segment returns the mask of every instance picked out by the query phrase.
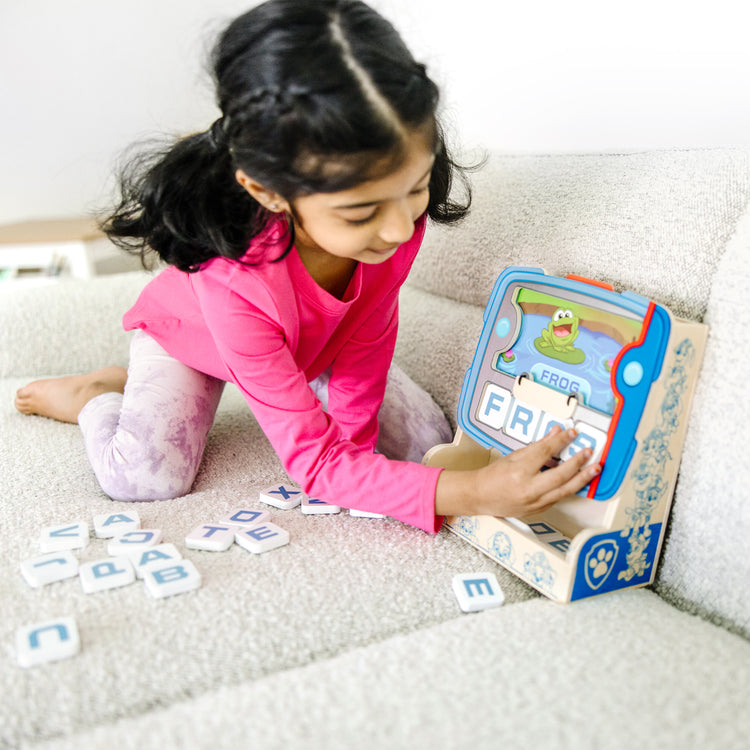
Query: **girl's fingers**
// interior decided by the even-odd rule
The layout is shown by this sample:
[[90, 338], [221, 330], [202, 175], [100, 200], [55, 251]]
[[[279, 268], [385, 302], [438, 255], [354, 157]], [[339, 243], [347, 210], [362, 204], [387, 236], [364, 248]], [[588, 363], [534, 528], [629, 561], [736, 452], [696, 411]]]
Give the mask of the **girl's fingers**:
[[578, 433], [573, 429], [563, 430], [559, 426], [555, 426], [540, 440], [527, 446], [525, 450], [538, 454], [539, 465], [542, 466], [549, 462], [550, 459], [559, 457], [562, 452], [576, 437]]
[[541, 498], [546, 507], [554, 504], [567, 497], [575, 496], [584, 487], [597, 476], [598, 472], [589, 467], [586, 471], [581, 472], [567, 483], [545, 495]]
[[542, 500], [547, 504], [551, 504], [565, 497], [575, 494], [595, 478], [600, 472], [600, 465], [596, 463], [590, 466], [586, 466], [592, 455], [590, 449], [584, 449], [555, 467], [540, 474], [538, 478], [538, 487]]

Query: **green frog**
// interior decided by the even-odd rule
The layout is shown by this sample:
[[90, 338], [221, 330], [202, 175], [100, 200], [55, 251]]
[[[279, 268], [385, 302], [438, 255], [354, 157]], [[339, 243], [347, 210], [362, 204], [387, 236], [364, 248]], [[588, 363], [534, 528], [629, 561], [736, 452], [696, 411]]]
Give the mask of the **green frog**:
[[542, 330], [541, 336], [535, 339], [534, 344], [537, 350], [544, 355], [560, 360], [569, 364], [581, 364], [585, 359], [585, 353], [581, 350], [574, 347], [573, 343], [579, 335], [579, 318], [572, 310], [560, 308], [554, 313], [546, 329]]

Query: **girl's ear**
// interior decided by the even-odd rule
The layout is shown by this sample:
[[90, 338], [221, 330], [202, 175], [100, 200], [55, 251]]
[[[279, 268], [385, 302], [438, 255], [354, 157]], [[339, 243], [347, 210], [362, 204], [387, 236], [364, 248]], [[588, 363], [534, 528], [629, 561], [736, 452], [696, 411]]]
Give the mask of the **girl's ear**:
[[266, 209], [274, 213], [291, 212], [291, 207], [289, 203], [277, 193], [267, 188], [260, 183], [249, 176], [243, 170], [238, 169], [235, 174], [236, 180], [254, 199]]

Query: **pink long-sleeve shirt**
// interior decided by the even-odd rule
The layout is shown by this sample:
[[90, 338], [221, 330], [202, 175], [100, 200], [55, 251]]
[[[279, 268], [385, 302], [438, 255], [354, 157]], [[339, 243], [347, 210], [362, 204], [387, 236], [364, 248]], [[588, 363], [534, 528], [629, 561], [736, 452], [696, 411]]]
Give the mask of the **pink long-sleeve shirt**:
[[[186, 273], [170, 266], [146, 286], [134, 306], [123, 316], [125, 330], [144, 329], [174, 357], [198, 370], [237, 385], [293, 481], [298, 482], [307, 494], [345, 507], [382, 513], [435, 534], [444, 520], [434, 513], [435, 490], [440, 470], [409, 462], [393, 461], [374, 453], [378, 429], [377, 418], [396, 341], [398, 318], [398, 294], [420, 247], [425, 228], [424, 216], [417, 224], [413, 237], [381, 264], [359, 264], [341, 301], [322, 289], [307, 272], [295, 248], [278, 263], [288, 240], [284, 223], [276, 221], [254, 239], [242, 260], [215, 258], [203, 264], [198, 272]], [[327, 413], [307, 383], [331, 368]]]

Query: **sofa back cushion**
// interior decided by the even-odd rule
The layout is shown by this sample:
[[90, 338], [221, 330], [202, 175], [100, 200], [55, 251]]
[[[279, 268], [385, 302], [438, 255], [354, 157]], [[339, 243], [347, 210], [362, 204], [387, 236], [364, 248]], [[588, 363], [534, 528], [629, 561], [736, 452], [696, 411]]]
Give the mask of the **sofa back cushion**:
[[750, 325], [750, 210], [742, 219], [722, 258], [712, 286], [705, 319], [710, 328], [702, 370], [697, 385], [672, 512], [669, 533], [656, 583], [656, 590], [666, 599], [750, 638], [750, 597], [747, 593], [750, 574], [750, 468], [747, 437], [750, 414], [747, 375], [750, 370], [750, 349], [742, 344]]
[[484, 307], [500, 270], [510, 265], [539, 266], [556, 275], [575, 274], [611, 283], [619, 290], [628, 289], [660, 302], [682, 318], [703, 319], [713, 276], [720, 257], [746, 204], [750, 190], [750, 152], [733, 149], [666, 151], [615, 155], [491, 156], [485, 166], [471, 176], [474, 192], [474, 207], [468, 219], [457, 227], [429, 227], [425, 245], [410, 276], [410, 283], [421, 289]]

